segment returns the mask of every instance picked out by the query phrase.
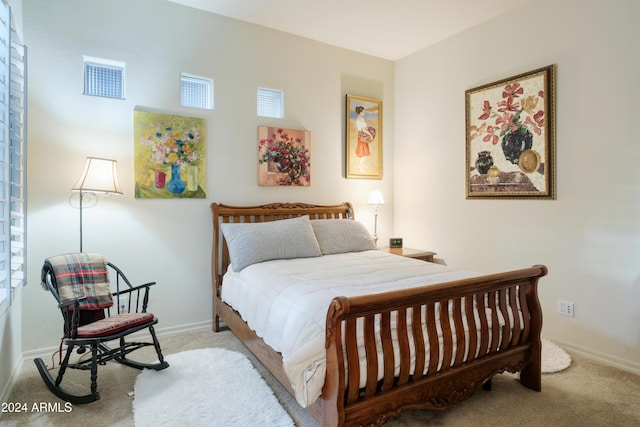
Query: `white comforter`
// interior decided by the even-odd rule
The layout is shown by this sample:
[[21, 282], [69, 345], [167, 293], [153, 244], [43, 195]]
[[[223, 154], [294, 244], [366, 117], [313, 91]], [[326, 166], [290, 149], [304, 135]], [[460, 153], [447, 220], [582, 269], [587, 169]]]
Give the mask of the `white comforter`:
[[254, 264], [237, 273], [230, 268], [225, 275], [221, 298], [238, 311], [251, 328], [271, 347], [282, 354], [285, 370], [295, 392], [296, 400], [304, 407], [314, 402], [320, 395], [325, 376], [325, 329], [327, 310], [332, 299], [337, 296], [351, 296], [376, 293], [450, 281], [476, 276], [478, 274], [390, 254], [380, 251], [366, 251], [287, 260], [275, 260]]

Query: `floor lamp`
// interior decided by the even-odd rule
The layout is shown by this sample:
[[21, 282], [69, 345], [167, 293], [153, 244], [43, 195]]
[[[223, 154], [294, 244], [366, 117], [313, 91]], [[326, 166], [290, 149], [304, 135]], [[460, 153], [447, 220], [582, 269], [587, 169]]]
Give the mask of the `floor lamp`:
[[378, 236], [377, 235], [377, 226], [378, 206], [385, 204], [382, 194], [380, 190], [373, 190], [370, 194], [368, 201], [368, 205], [375, 205], [374, 216], [374, 230], [373, 239], [375, 244], [377, 245]]
[[83, 252], [83, 208], [94, 207], [97, 203], [97, 194], [122, 194], [117, 177], [117, 161], [113, 160], [93, 157], [87, 157], [85, 165], [81, 175], [76, 184], [72, 187], [72, 191], [79, 192], [80, 232], [80, 252]]

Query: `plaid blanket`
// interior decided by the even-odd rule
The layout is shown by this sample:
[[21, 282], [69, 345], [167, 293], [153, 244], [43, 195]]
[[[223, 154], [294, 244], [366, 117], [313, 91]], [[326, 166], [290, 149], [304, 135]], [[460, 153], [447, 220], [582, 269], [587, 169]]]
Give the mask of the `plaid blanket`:
[[47, 273], [51, 273], [55, 279], [59, 296], [63, 302], [83, 297], [87, 298], [79, 303], [82, 310], [95, 310], [113, 306], [106, 262], [104, 255], [96, 253], [70, 253], [51, 257], [45, 260], [42, 270], [42, 287], [48, 289], [44, 282]]

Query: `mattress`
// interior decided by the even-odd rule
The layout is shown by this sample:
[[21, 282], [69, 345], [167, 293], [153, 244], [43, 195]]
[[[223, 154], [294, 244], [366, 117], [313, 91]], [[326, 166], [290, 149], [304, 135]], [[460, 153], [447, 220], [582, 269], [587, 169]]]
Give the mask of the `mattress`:
[[224, 277], [221, 298], [238, 312], [252, 330], [275, 350], [281, 353], [285, 372], [291, 382], [296, 400], [303, 408], [312, 403], [320, 396], [325, 376], [325, 330], [327, 310], [332, 299], [337, 296], [353, 296], [378, 293], [434, 284], [473, 277], [479, 274], [441, 265], [399, 256], [376, 250], [369, 250], [316, 257], [266, 261], [248, 266], [239, 272], [235, 272], [230, 267]]

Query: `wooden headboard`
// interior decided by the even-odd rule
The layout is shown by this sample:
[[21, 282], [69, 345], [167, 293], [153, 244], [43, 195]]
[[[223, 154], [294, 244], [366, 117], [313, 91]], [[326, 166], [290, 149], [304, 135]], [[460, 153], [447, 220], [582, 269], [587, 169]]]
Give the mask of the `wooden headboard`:
[[234, 206], [216, 203], [211, 204], [213, 227], [212, 274], [216, 294], [217, 296], [222, 282], [222, 277], [230, 264], [228, 248], [220, 229], [220, 224], [224, 223], [253, 222], [262, 222], [289, 219], [309, 214], [310, 219], [354, 219], [354, 213], [351, 203], [345, 202], [338, 205], [318, 205], [302, 203], [276, 203], [254, 206]]

